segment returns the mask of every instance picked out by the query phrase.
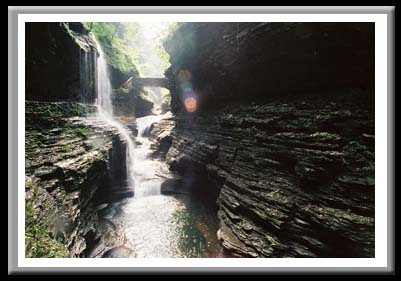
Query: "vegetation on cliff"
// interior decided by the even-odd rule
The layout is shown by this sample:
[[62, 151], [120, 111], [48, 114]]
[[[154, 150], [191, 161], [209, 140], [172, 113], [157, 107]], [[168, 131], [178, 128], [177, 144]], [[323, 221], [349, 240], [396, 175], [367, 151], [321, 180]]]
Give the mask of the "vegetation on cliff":
[[[33, 79], [26, 91], [32, 93], [25, 103], [25, 235], [26, 257], [126, 257], [163, 256], [178, 257], [187, 252], [191, 258], [212, 245], [221, 245], [232, 254], [243, 257], [375, 257], [375, 130], [373, 97], [374, 57], [374, 25], [365, 23], [189, 23], [181, 25], [161, 23], [89, 23], [58, 23], [29, 27], [27, 80]], [[155, 103], [163, 111], [172, 110], [175, 115], [149, 116]], [[206, 204], [195, 213], [192, 199]], [[137, 198], [116, 207], [116, 201], [133, 196]], [[108, 113], [106, 119], [93, 114], [98, 108]], [[50, 102], [61, 84], [65, 86], [55, 100], [64, 102]], [[40, 34], [46, 44], [34, 44]], [[164, 84], [149, 84], [148, 80], [163, 80]], [[106, 81], [107, 85], [96, 87], [96, 81]], [[164, 202], [166, 194], [176, 194]], [[99, 103], [94, 107], [96, 93]], [[98, 57], [99, 44], [103, 52]], [[169, 87], [170, 92], [157, 87]]]
[[131, 82], [124, 84], [131, 77], [164, 77], [164, 72], [169, 66], [169, 56], [165, 50], [163, 44], [164, 40], [177, 28], [178, 24], [162, 24], [156, 28], [154, 23], [148, 23], [92, 22], [88, 22], [84, 24], [86, 30], [94, 34], [102, 48], [107, 62], [109, 66], [109, 73], [112, 86], [115, 90], [113, 96], [113, 104], [118, 115], [132, 115], [139, 116], [146, 115], [150, 113], [154, 104], [160, 103], [167, 104], [168, 100], [161, 97], [160, 91], [154, 89], [139, 87]]
[[[144, 76], [151, 76], [164, 71], [169, 67], [169, 56], [163, 46], [164, 39], [170, 35], [178, 26], [178, 24], [171, 24], [162, 29], [154, 31], [151, 25], [142, 24], [133, 22], [86, 22], [84, 25], [88, 31], [92, 32], [102, 46], [109, 64], [125, 73], [137, 70], [139, 75]], [[149, 59], [149, 49], [154, 49], [159, 59], [157, 61], [153, 59]]]
[[31, 180], [26, 181], [26, 187], [30, 196], [25, 205], [25, 241], [26, 245], [25, 247], [26, 251], [25, 256], [28, 258], [60, 258], [69, 257], [69, 254], [61, 238], [52, 237], [49, 233], [49, 226], [40, 214], [40, 211], [35, 204], [42, 200], [42, 207], [48, 209], [52, 205], [46, 200], [41, 199], [44, 198], [42, 189], [37, 184], [33, 184]]

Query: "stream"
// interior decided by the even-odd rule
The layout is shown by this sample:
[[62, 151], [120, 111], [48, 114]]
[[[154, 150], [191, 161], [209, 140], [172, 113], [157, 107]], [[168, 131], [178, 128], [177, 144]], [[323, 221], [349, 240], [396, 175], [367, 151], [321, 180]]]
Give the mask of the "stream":
[[141, 258], [180, 257], [208, 257], [218, 255], [219, 249], [216, 235], [217, 225], [214, 219], [216, 214], [194, 196], [186, 195], [162, 195], [160, 191], [161, 185], [165, 179], [159, 175], [168, 170], [164, 163], [150, 157], [151, 151], [151, 143], [147, 133], [151, 125], [161, 120], [173, 116], [170, 112], [163, 115], [151, 115], [136, 119], [138, 134], [134, 141], [129, 129], [113, 116], [111, 97], [112, 90], [107, 71], [106, 64], [102, 50], [99, 45], [98, 69], [98, 92], [97, 105], [100, 119], [118, 130], [121, 137], [126, 141], [127, 181], [128, 187], [134, 191], [134, 197], [125, 199], [110, 205], [102, 214], [103, 218], [109, 220], [122, 232], [125, 239], [124, 244], [114, 250], [108, 252], [107, 257], [137, 257]]

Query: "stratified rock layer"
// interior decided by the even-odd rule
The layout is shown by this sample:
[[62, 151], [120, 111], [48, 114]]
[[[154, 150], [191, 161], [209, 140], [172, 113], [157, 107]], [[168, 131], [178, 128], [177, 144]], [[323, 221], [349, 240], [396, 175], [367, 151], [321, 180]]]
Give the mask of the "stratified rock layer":
[[[218, 200], [221, 238], [224, 246], [245, 256], [266, 257], [374, 257], [374, 139], [373, 132], [374, 120], [368, 109], [364, 110], [352, 103], [331, 103], [316, 100], [282, 103], [278, 102], [229, 108], [215, 115], [200, 114], [196, 118], [180, 116], [172, 120], [166, 120], [155, 126], [154, 134], [159, 134], [157, 141], [162, 144], [171, 138], [171, 145], [167, 153], [163, 145], [159, 146], [159, 154], [165, 156], [171, 168], [185, 175], [197, 176], [209, 179], [209, 185], [201, 188], [221, 190]], [[169, 131], [175, 126], [170, 134], [162, 134]]]
[[[26, 237], [38, 240], [27, 244], [27, 256], [34, 257], [48, 257], [52, 255], [52, 248], [41, 244], [47, 239], [53, 239], [62, 243], [68, 256], [74, 257], [83, 256], [90, 256], [92, 248], [97, 244], [97, 251], [95, 256], [99, 256], [112, 247], [118, 246], [122, 239], [109, 223], [98, 218], [97, 211], [105, 207], [109, 203], [106, 198], [110, 199], [115, 193], [127, 192], [124, 181], [126, 177], [125, 159], [121, 155], [125, 156], [125, 145], [119, 137], [115, 129], [107, 126], [93, 115], [96, 110], [95, 106], [84, 106], [79, 104], [62, 102], [58, 103], [27, 102], [25, 103], [26, 113], [25, 143], [26, 147], [26, 194]], [[44, 227], [42, 232], [37, 231], [38, 225]], [[38, 251], [41, 246], [43, 250]]]
[[[218, 193], [218, 215], [220, 222], [219, 237], [223, 242], [224, 247], [243, 256], [258, 257], [374, 257], [374, 196], [375, 192], [374, 169], [374, 145], [373, 58], [374, 26], [370, 24], [300, 23], [205, 23], [183, 25], [166, 45], [170, 53], [172, 65], [166, 75], [177, 84], [172, 86], [172, 106], [176, 117], [161, 122], [154, 127], [152, 140], [160, 144], [157, 154], [168, 161], [171, 169], [188, 178], [207, 179], [208, 183], [198, 187]], [[197, 98], [198, 104], [195, 113], [186, 112], [182, 102], [188, 90]], [[181, 70], [188, 70], [184, 80]]]

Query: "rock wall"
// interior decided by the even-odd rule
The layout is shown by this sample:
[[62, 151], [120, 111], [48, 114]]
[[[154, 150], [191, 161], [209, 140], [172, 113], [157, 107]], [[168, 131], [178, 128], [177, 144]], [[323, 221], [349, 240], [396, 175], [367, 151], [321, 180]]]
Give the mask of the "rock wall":
[[[179, 110], [182, 103], [183, 89], [192, 89], [197, 95], [199, 106], [205, 109], [218, 108], [232, 101], [259, 102], [274, 96], [291, 95], [307, 95], [311, 93], [322, 93], [341, 88], [354, 88], [371, 89], [374, 85], [374, 24], [370, 23], [190, 23], [184, 25], [166, 42], [165, 46], [170, 55], [171, 67], [166, 71], [166, 76], [172, 84], [171, 89], [173, 110]], [[187, 75], [179, 75], [181, 71], [188, 71]]]
[[84, 257], [91, 256], [91, 250], [96, 246], [97, 250], [95, 256], [100, 256], [109, 249], [118, 245], [122, 239], [114, 227], [100, 217], [97, 212], [113, 200], [122, 196], [132, 196], [132, 192], [126, 189], [125, 145], [114, 128], [108, 127], [102, 122], [91, 115], [97, 109], [93, 106], [85, 106], [76, 103], [56, 102], [31, 102], [27, 101], [25, 105], [26, 111], [26, 128], [25, 132], [26, 156], [26, 236], [27, 240], [26, 249], [26, 257]]
[[[97, 95], [97, 45], [92, 36], [81, 23], [26, 23], [26, 99], [34, 101], [60, 101], [81, 102], [91, 104], [95, 102]], [[139, 72], [133, 64], [131, 71], [125, 72], [108, 64], [108, 71], [113, 90], [113, 103], [115, 114], [122, 116], [135, 116], [140, 117], [150, 114], [154, 104], [142, 98], [140, 94], [144, 88], [136, 86], [123, 89], [119, 87], [131, 77], [139, 77]]]
[[154, 106], [154, 103], [142, 97], [140, 93], [144, 91], [142, 87], [133, 87], [131, 86], [126, 89], [122, 88], [113, 90], [112, 99], [113, 111], [116, 116], [125, 117], [137, 117], [137, 118], [145, 116], [152, 114], [152, 110]]
[[26, 60], [25, 64], [26, 72], [26, 99], [40, 101], [75, 101], [89, 103], [93, 103], [96, 97], [97, 77], [96, 73], [97, 57], [96, 44], [81, 23], [39, 23], [26, 23]]
[[[166, 159], [171, 168], [187, 178], [208, 179], [199, 187], [217, 194], [219, 228], [218, 235], [225, 248], [242, 256], [259, 257], [374, 257], [374, 94], [374, 24], [366, 23], [196, 23], [183, 25], [166, 44], [172, 65], [166, 74], [174, 83], [171, 88], [172, 102], [175, 117], [154, 126], [152, 139], [159, 145], [157, 155]], [[183, 101], [189, 91], [196, 99], [195, 111], [187, 113]]]

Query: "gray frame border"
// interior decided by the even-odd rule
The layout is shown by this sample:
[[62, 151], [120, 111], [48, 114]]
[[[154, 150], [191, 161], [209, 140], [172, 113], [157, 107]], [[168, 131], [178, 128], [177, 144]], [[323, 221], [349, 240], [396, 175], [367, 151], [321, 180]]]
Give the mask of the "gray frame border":
[[[235, 273], [286, 273], [290, 274], [299, 273], [369, 273], [395, 274], [394, 226], [395, 206], [395, 181], [394, 177], [395, 159], [395, 94], [394, 90], [395, 54], [394, 46], [395, 42], [395, 7], [391, 6], [306, 6], [295, 6], [291, 7], [271, 6], [227, 7], [221, 6], [211, 7], [188, 6], [162, 7], [140, 6], [92, 7], [88, 6], [76, 7], [70, 6], [34, 7], [30, 6], [24, 7], [8, 6], [8, 13], [8, 274], [62, 273], [66, 274], [95, 273], [160, 273]], [[356, 268], [325, 268], [321, 267], [301, 268], [288, 267], [284, 268], [196, 268], [183, 268], [177, 267], [165, 268], [161, 267], [143, 268], [120, 268], [116, 267], [102, 268], [95, 268], [91, 267], [81, 268], [68, 267], [46, 268], [18, 267], [17, 252], [17, 217], [18, 212], [17, 195], [17, 178], [18, 168], [17, 161], [18, 149], [17, 144], [18, 136], [17, 132], [18, 124], [18, 53], [17, 49], [18, 43], [18, 14], [62, 14], [60, 13], [87, 14], [94, 14], [98, 13], [107, 14], [141, 14], [145, 13], [164, 14], [168, 13], [185, 14], [197, 14], [201, 13], [220, 14], [238, 13], [243, 14], [275, 14], [279, 13], [296, 14], [333, 14], [337, 13], [348, 14], [387, 14], [387, 75], [387, 125], [388, 133], [387, 154], [388, 158], [387, 183], [388, 195], [387, 199], [388, 243], [387, 247], [388, 267]]]

